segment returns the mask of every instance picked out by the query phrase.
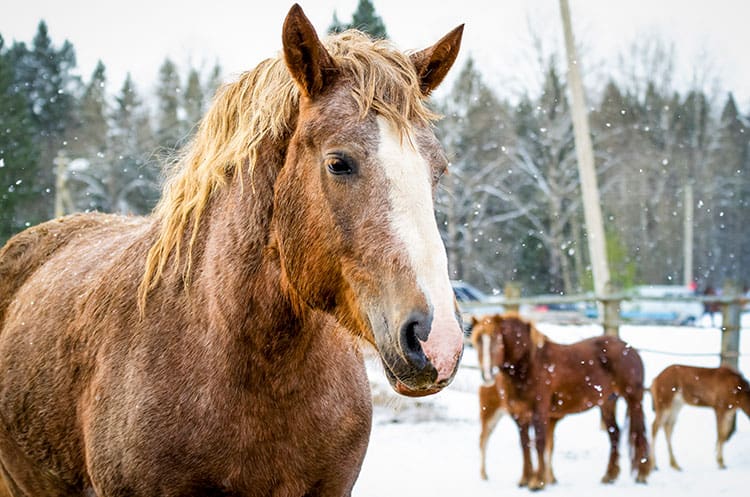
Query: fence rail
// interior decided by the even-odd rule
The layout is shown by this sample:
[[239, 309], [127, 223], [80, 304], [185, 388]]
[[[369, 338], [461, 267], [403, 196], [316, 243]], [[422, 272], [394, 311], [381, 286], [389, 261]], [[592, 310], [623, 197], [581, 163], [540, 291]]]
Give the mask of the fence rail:
[[620, 312], [622, 303], [627, 301], [650, 302], [675, 302], [709, 304], [717, 304], [722, 315], [721, 336], [721, 364], [737, 368], [738, 364], [741, 325], [740, 320], [742, 310], [750, 301], [747, 296], [737, 293], [731, 285], [726, 286], [722, 295], [670, 296], [656, 296], [638, 295], [622, 292], [612, 292], [605, 295], [584, 294], [570, 295], [552, 295], [521, 297], [518, 288], [509, 284], [505, 289], [504, 297], [489, 303], [472, 303], [473, 310], [479, 311], [484, 307], [488, 308], [502, 305], [506, 310], [519, 312], [521, 306], [530, 306], [589, 303], [596, 304], [599, 310], [597, 320], [602, 327], [605, 334], [619, 336], [619, 325], [623, 322]]

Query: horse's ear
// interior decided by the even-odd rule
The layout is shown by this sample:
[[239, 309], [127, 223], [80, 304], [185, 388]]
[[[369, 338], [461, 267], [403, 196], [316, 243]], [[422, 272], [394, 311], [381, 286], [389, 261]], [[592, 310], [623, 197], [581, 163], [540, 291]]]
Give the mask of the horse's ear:
[[424, 95], [429, 95], [442, 81], [453, 64], [459, 52], [464, 25], [462, 24], [443, 37], [434, 45], [421, 51], [415, 53], [410, 56], [420, 78], [420, 83], [421, 89]]
[[282, 38], [284, 58], [291, 75], [298, 85], [303, 95], [310, 97], [314, 97], [320, 94], [327, 84], [331, 82], [335, 73], [336, 65], [333, 59], [321, 42], [317, 35], [313, 26], [298, 4], [294, 4], [290, 10], [284, 22]]

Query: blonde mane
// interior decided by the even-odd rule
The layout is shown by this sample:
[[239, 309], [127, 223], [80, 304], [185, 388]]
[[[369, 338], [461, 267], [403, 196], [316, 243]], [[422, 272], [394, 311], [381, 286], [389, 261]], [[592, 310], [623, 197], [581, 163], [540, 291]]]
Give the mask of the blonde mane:
[[[144, 277], [139, 288], [139, 308], [144, 311], [148, 292], [156, 287], [164, 272], [170, 256], [173, 252], [175, 267], [179, 266], [183, 250], [187, 253], [183, 269], [186, 285], [190, 278], [192, 253], [203, 214], [214, 192], [225, 186], [230, 175], [236, 181], [242, 181], [241, 164], [247, 163], [251, 177], [262, 145], [290, 134], [298, 112], [300, 94], [286, 67], [283, 56], [263, 61], [253, 70], [243, 73], [237, 81], [228, 84], [219, 90], [210, 109], [204, 117], [194, 138], [176, 162], [172, 176], [168, 181], [154, 214], [160, 224], [160, 233], [147, 254]], [[402, 133], [413, 123], [428, 124], [439, 118], [426, 105], [417, 74], [411, 60], [386, 40], [374, 41], [360, 32], [351, 30], [322, 40], [340, 69], [342, 77], [352, 86], [352, 95], [363, 119], [372, 111], [393, 122]], [[190, 237], [185, 248], [185, 235], [189, 229]]]

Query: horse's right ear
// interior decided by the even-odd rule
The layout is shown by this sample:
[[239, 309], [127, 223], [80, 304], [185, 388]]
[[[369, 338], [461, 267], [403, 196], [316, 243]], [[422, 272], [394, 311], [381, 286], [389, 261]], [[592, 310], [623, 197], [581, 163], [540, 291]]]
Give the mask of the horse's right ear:
[[319, 39], [313, 26], [298, 4], [294, 4], [290, 10], [284, 22], [282, 38], [285, 62], [293, 78], [304, 96], [313, 97], [319, 95], [335, 74], [336, 65], [332, 58]]

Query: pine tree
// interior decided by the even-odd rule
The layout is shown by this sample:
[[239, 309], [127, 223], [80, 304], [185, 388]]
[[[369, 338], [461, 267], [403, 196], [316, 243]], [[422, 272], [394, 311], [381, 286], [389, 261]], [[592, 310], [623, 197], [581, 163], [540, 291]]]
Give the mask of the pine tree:
[[14, 83], [14, 72], [11, 59], [4, 48], [4, 40], [0, 35], [0, 246], [12, 235], [30, 224], [34, 224], [41, 219], [29, 217], [29, 208], [37, 199], [32, 187], [38, 165], [38, 151], [34, 143], [34, 128], [26, 100]]
[[183, 96], [183, 106], [185, 110], [185, 126], [186, 124], [185, 136], [191, 136], [195, 131], [197, 125], [202, 117], [204, 110], [204, 95], [199, 73], [195, 68], [191, 68], [188, 75], [188, 78]]
[[181, 86], [176, 66], [168, 57], [160, 67], [156, 93], [157, 99], [156, 134], [156, 140], [163, 153], [168, 155], [174, 152], [181, 144], [184, 133], [183, 123], [180, 118]]
[[359, 0], [357, 7], [353, 15], [350, 26], [367, 33], [374, 38], [381, 39], [387, 38], [387, 34], [384, 22], [380, 16], [375, 11], [374, 6], [370, 0]]
[[347, 29], [356, 29], [366, 33], [376, 39], [384, 39], [388, 37], [385, 25], [382, 19], [376, 12], [374, 6], [370, 0], [359, 0], [357, 7], [353, 14], [351, 23], [342, 23], [338, 18], [336, 12], [334, 12], [332, 22], [328, 29], [328, 33], [336, 33], [344, 31]]
[[334, 11], [332, 20], [326, 32], [330, 34], [335, 33], [339, 33], [344, 31], [348, 29], [348, 25], [340, 21], [336, 12]]
[[210, 104], [222, 83], [222, 69], [218, 61], [214, 65], [209, 74], [208, 79], [205, 85], [204, 96], [204, 104], [203, 113], [207, 111]]
[[500, 167], [503, 156], [503, 143], [507, 142], [506, 118], [508, 111], [482, 79], [473, 59], [469, 58], [461, 70], [453, 87], [440, 106], [440, 110], [446, 117], [439, 122], [437, 132], [451, 162], [437, 195], [436, 207], [446, 246], [451, 274], [454, 279], [465, 279], [486, 288], [512, 277], [505, 266], [495, 264], [497, 253], [506, 251], [500, 234], [505, 221], [514, 217], [515, 207], [508, 204], [499, 185], [504, 175]]
[[112, 157], [109, 152], [109, 127], [108, 116], [109, 112], [106, 96], [106, 71], [103, 63], [98, 61], [78, 106], [74, 131], [74, 138], [67, 150], [67, 157], [75, 162], [70, 164], [66, 173], [66, 181], [60, 185], [67, 189], [65, 195], [70, 195], [77, 210], [92, 210], [109, 211], [112, 192], [115, 187], [112, 175]]
[[102, 158], [107, 148], [108, 131], [109, 125], [107, 121], [107, 116], [109, 112], [106, 97], [106, 77], [104, 64], [99, 60], [96, 66], [80, 100], [78, 115], [77, 144], [72, 144], [70, 148], [78, 148], [78, 153], [70, 153], [74, 156], [82, 156], [91, 161], [96, 162], [97, 157]]
[[[714, 200], [712, 212], [704, 217], [704, 222], [698, 229], [702, 231], [709, 231], [712, 235], [703, 240], [701, 253], [719, 253], [723, 254], [711, 278], [715, 283], [728, 278], [743, 286], [750, 282], [745, 274], [750, 264], [750, 239], [744, 226], [750, 215], [750, 182], [748, 178], [748, 133], [733, 96], [730, 92], [724, 105], [715, 134], [716, 138], [705, 169], [699, 180], [703, 191], [710, 192]], [[712, 262], [702, 261], [702, 267]], [[700, 209], [705, 213], [706, 209]]]
[[581, 213], [580, 181], [576, 162], [572, 123], [565, 91], [565, 86], [558, 73], [554, 58], [548, 60], [542, 94], [536, 100], [527, 95], [516, 116], [515, 137], [509, 151], [513, 172], [505, 189], [514, 193], [513, 200], [523, 211], [527, 229], [531, 236], [538, 239], [549, 252], [547, 268], [537, 268], [540, 279], [547, 282], [547, 291], [551, 293], [571, 292], [582, 277], [581, 268], [574, 268], [570, 254], [583, 251], [574, 243], [578, 236], [573, 226], [578, 226], [575, 220]]
[[67, 139], [66, 132], [71, 124], [75, 103], [75, 97], [80, 88], [80, 81], [72, 72], [76, 65], [75, 51], [69, 42], [65, 41], [59, 49], [54, 47], [45, 22], [41, 20], [30, 50], [24, 43], [14, 43], [8, 55], [14, 70], [15, 85], [26, 100], [29, 113], [35, 132], [35, 146], [39, 153], [39, 166], [32, 184], [38, 197], [27, 213], [35, 219], [43, 219], [51, 217], [53, 213], [55, 174], [53, 160], [65, 147]]
[[129, 73], [115, 99], [115, 105], [111, 118], [112, 122], [111, 147], [114, 157], [114, 165], [120, 177], [118, 184], [117, 194], [111, 207], [114, 212], [140, 214], [146, 214], [152, 209], [158, 199], [160, 188], [159, 163], [150, 160], [155, 145], [147, 108], [140, 97]]

